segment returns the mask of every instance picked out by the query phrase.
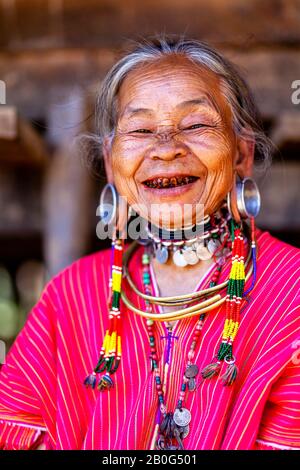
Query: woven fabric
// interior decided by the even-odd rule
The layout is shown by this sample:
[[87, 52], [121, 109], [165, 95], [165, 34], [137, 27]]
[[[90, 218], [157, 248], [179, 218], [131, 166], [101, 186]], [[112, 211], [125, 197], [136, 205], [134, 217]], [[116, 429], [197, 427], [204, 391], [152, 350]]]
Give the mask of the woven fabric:
[[[30, 313], [26, 323], [11, 349], [0, 372], [0, 448], [15, 449], [33, 449], [42, 441], [48, 449], [149, 449], [152, 441], [158, 404], [154, 380], [150, 365], [150, 349], [145, 319], [126, 309], [122, 303], [122, 363], [114, 376], [115, 386], [107, 393], [83, 387], [83, 380], [94, 368], [108, 323], [107, 297], [111, 253], [108, 249], [80, 259], [54, 277], [46, 286], [39, 300]], [[257, 231], [258, 248], [257, 281], [249, 299], [243, 302], [240, 327], [233, 347], [239, 372], [234, 386], [224, 387], [218, 377], [207, 381], [197, 377], [197, 391], [187, 392], [185, 405], [191, 412], [190, 434], [184, 439], [185, 449], [253, 449], [289, 447], [300, 447], [300, 350], [299, 282], [300, 260], [299, 250], [279, 241], [266, 232]], [[166, 403], [168, 410], [174, 411], [193, 334], [198, 316], [178, 321], [174, 328], [166, 390]], [[222, 306], [209, 312], [205, 320], [202, 335], [194, 360], [200, 370], [214, 358], [220, 343], [223, 328], [225, 311]], [[157, 321], [154, 328], [159, 361], [162, 371], [167, 345], [165, 324]], [[139, 247], [129, 262], [129, 269], [135, 283], [142, 290], [142, 259], [143, 247]], [[144, 305], [125, 283], [124, 288], [129, 299], [144, 309]], [[208, 287], [213, 269], [198, 284], [198, 289]], [[229, 260], [222, 271], [220, 282], [227, 279], [230, 268]], [[246, 289], [251, 283], [251, 278], [246, 285]]]

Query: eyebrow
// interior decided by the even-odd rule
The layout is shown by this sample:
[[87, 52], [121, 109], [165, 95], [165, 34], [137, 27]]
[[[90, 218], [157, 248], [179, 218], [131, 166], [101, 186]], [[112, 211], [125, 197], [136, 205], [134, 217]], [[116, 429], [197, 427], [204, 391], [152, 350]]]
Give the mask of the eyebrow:
[[215, 105], [214, 104], [211, 100], [204, 96], [205, 97], [201, 97], [201, 98], [184, 101], [178, 105], [176, 106], [179, 108], [183, 108], [188, 107], [194, 105], [201, 105], [205, 104], [206, 105], [213, 106], [214, 109], [216, 109]]
[[131, 117], [136, 115], [139, 114], [145, 114], [152, 115], [154, 111], [148, 108], [133, 108], [130, 106], [128, 106], [122, 114], [122, 117], [125, 116]]
[[[210, 107], [212, 107], [215, 111], [219, 113], [219, 112], [216, 106], [213, 101], [212, 101], [205, 96], [202, 96], [204, 97], [184, 101], [178, 104], [176, 107], [181, 109], [197, 105], [207, 105]], [[135, 116], [139, 114], [145, 114], [152, 115], [154, 111], [149, 108], [144, 108], [140, 107], [138, 108], [134, 108], [130, 106], [129, 105], [122, 115], [123, 118], [126, 115], [131, 117]]]

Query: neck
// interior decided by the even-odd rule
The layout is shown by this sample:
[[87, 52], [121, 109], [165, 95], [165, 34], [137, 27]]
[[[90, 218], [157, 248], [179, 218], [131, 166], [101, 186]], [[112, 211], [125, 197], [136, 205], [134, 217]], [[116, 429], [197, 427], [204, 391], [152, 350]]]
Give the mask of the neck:
[[214, 264], [213, 258], [203, 261], [200, 260], [197, 264], [193, 265], [188, 265], [183, 268], [176, 265], [174, 262], [172, 257], [169, 258], [167, 262], [163, 264], [158, 261], [156, 257], [152, 257], [151, 263], [155, 272], [161, 272], [168, 282], [168, 283], [172, 283], [172, 279], [184, 280], [182, 275], [189, 275], [195, 279], [199, 279], [199, 275], [200, 275], [208, 270], [208, 268]]
[[155, 225], [149, 220], [146, 231], [151, 238], [155, 238], [159, 240], [188, 240], [195, 237], [199, 236], [208, 229], [211, 225], [211, 216], [205, 216], [202, 221], [192, 225], [176, 228], [171, 229], [166, 227], [159, 227]]

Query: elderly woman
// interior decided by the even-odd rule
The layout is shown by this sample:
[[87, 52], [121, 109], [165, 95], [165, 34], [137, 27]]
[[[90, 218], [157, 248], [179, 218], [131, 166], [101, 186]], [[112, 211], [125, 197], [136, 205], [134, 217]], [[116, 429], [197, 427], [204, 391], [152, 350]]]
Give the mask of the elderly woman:
[[[104, 80], [98, 102], [97, 115], [108, 184], [102, 192], [100, 210], [104, 223], [112, 225], [112, 247], [79, 260], [54, 277], [47, 285], [13, 346], [1, 371], [0, 427], [1, 447], [9, 449], [241, 449], [300, 449], [299, 355], [297, 348], [299, 337], [299, 254], [296, 249], [255, 228], [254, 223], [260, 204], [259, 194], [252, 176], [254, 159], [268, 158], [270, 145], [259, 125], [257, 112], [247, 85], [232, 64], [208, 45], [197, 41], [156, 39], [143, 43], [115, 64]], [[127, 219], [134, 213], [144, 223], [137, 240], [123, 240]], [[112, 212], [106, 210], [109, 203], [113, 203]]]

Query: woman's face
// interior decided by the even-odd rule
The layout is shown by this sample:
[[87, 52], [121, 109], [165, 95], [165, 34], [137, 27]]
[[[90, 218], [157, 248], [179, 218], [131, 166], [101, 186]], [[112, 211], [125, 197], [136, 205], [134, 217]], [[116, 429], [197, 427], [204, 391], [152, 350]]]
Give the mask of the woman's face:
[[[184, 57], [172, 56], [138, 68], [127, 75], [120, 88], [117, 103], [117, 123], [114, 138], [109, 145], [107, 140], [104, 146], [105, 162], [109, 180], [114, 182], [120, 195], [127, 198], [128, 204], [133, 206], [139, 214], [157, 225], [173, 228], [194, 223], [198, 220], [197, 211], [202, 203], [205, 215], [216, 211], [232, 186], [235, 163], [238, 159], [238, 149], [237, 140], [232, 128], [232, 117], [230, 108], [226, 99], [221, 93], [218, 77], [213, 73], [192, 63]], [[192, 214], [192, 220], [183, 219], [183, 208]]]

